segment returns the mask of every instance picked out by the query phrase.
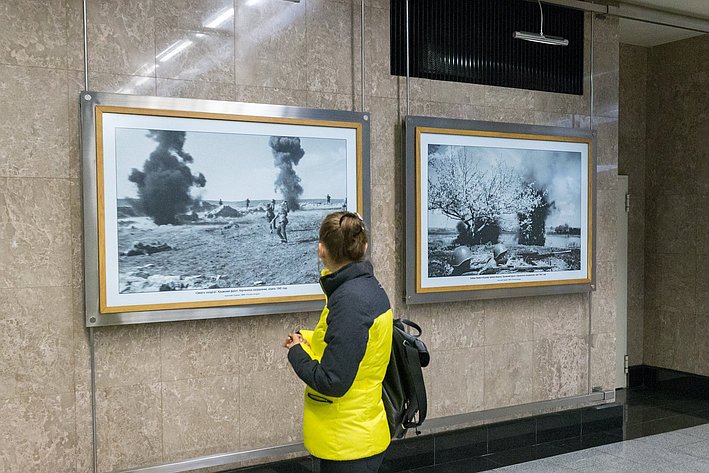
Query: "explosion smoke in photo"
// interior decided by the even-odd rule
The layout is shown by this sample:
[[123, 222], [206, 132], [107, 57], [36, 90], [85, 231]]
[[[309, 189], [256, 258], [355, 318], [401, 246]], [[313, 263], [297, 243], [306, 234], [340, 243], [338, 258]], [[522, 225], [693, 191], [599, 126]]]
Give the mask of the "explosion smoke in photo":
[[180, 131], [149, 130], [148, 137], [156, 141], [158, 145], [143, 165], [143, 171], [133, 168], [128, 180], [137, 184], [139, 199], [145, 213], [153, 219], [156, 225], [177, 224], [177, 215], [185, 212], [194, 199], [190, 195], [191, 186], [205, 187], [206, 180], [203, 174], [193, 175], [189, 166], [193, 161], [193, 157], [183, 149], [187, 133]]
[[299, 197], [303, 194], [303, 187], [300, 185], [301, 179], [296, 173], [293, 166], [298, 164], [305, 152], [302, 148], [300, 143], [300, 139], [296, 137], [282, 137], [272, 136], [269, 140], [269, 145], [272, 149], [275, 165], [279, 170], [279, 174], [275, 182], [276, 190], [280, 191], [284, 198], [287, 202], [290, 210], [295, 210], [300, 208], [298, 201]]

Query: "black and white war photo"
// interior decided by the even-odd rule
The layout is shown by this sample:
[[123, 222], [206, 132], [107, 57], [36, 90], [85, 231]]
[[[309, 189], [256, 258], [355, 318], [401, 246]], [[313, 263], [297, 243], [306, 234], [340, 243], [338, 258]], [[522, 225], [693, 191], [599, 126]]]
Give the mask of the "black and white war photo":
[[317, 283], [320, 269], [317, 257], [318, 230], [321, 219], [329, 213], [347, 207], [347, 140], [327, 137], [288, 136], [264, 133], [188, 131], [124, 127], [115, 129], [115, 189], [118, 289], [119, 294], [132, 294], [182, 291], [219, 290], [225, 288], [264, 288]]
[[524, 280], [544, 274], [557, 278], [561, 275], [580, 271], [585, 257], [587, 228], [587, 186], [582, 153], [566, 150], [527, 149], [523, 147], [498, 147], [449, 144], [427, 144], [427, 210], [427, 225], [425, 229], [428, 238], [427, 259], [428, 278], [470, 276], [474, 279], [504, 281], [513, 278]]

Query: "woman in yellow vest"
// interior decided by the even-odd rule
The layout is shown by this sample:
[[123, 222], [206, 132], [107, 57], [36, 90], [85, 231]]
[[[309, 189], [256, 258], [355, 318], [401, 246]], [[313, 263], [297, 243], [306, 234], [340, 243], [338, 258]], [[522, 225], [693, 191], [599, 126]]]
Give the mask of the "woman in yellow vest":
[[382, 400], [382, 381], [385, 375], [391, 352], [393, 317], [388, 297], [375, 277], [371, 263], [363, 260], [367, 247], [367, 236], [364, 223], [358, 214], [347, 212], [337, 212], [326, 216], [320, 227], [318, 253], [326, 268], [322, 273], [320, 284], [326, 296], [326, 303], [316, 327], [311, 331], [304, 330], [289, 334], [283, 345], [289, 349], [288, 359], [296, 373], [305, 383], [303, 430], [305, 446], [313, 456], [320, 459], [320, 473], [377, 473], [391, 439], [386, 416]]

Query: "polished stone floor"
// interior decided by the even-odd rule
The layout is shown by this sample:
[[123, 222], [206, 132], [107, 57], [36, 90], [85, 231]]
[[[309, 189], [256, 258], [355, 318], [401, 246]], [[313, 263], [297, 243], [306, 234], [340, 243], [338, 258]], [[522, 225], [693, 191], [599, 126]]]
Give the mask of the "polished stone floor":
[[[683, 473], [688, 472], [705, 473], [709, 472], [709, 423], [685, 429], [653, 435], [559, 455], [543, 459], [490, 470], [502, 472], [551, 473], [608, 473], [612, 472], [645, 473]], [[456, 469], [442, 469], [435, 467], [427, 471], [438, 473], [476, 471], [463, 468]]]

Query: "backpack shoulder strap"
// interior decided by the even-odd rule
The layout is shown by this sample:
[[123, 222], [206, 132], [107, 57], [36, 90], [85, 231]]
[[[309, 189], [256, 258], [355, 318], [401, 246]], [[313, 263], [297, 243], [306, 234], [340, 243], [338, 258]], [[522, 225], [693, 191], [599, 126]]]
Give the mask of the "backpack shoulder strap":
[[416, 399], [418, 410], [418, 419], [416, 423], [412, 422], [404, 427], [409, 427], [420, 426], [426, 418], [427, 412], [427, 400], [424, 381], [422, 374], [419, 358], [418, 350], [406, 342], [403, 344], [406, 347], [407, 355], [408, 370], [415, 389]]

